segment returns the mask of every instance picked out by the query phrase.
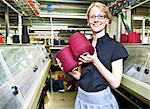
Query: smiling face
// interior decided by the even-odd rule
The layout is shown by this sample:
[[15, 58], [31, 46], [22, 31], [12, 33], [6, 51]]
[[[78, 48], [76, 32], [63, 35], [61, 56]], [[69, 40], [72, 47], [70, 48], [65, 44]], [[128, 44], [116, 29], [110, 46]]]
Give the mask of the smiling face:
[[88, 21], [89, 25], [94, 33], [98, 33], [106, 30], [105, 29], [105, 28], [108, 23], [109, 23], [109, 18], [108, 20], [107, 15], [96, 6], [93, 6], [90, 10], [88, 16]]

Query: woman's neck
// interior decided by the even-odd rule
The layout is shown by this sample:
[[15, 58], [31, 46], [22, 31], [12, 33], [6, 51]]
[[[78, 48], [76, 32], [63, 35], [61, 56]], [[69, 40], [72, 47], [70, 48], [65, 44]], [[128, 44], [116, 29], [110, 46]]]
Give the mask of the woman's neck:
[[105, 34], [105, 30], [101, 31], [96, 33], [97, 32], [94, 32], [92, 38], [93, 36], [93, 40], [97, 40], [99, 38], [103, 37]]
[[95, 48], [97, 41], [97, 39], [103, 37], [105, 35], [105, 31], [100, 31], [102, 32], [94, 33], [93, 32], [93, 36], [91, 37], [93, 37], [92, 44]]

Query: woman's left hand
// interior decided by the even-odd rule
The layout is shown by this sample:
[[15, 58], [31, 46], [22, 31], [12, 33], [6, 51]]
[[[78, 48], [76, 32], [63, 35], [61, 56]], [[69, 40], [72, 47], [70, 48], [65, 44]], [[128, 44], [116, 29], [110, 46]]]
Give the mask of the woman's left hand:
[[96, 50], [95, 50], [93, 55], [91, 55], [87, 52], [81, 55], [80, 54], [79, 62], [80, 60], [79, 64], [86, 63], [90, 63], [90, 62], [94, 63], [98, 58], [97, 55]]

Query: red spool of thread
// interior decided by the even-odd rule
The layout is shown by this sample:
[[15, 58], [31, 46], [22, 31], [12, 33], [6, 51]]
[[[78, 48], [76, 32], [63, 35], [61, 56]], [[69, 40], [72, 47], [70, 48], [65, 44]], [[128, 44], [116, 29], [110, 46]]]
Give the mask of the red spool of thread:
[[139, 33], [136, 34], [137, 42], [137, 43], [141, 43], [142, 42], [141, 39], [141, 34]]
[[95, 53], [94, 52], [94, 48], [90, 42], [89, 40], [86, 40], [88, 39], [84, 36], [85, 35], [79, 32], [77, 32], [73, 34], [69, 37], [69, 42], [70, 48], [72, 52], [73, 56], [75, 60], [79, 60], [78, 59], [80, 56], [81, 55], [86, 52], [90, 53], [91, 54]]
[[2, 45], [3, 41], [3, 37], [4, 36], [0, 35], [0, 42]]
[[130, 32], [128, 36], [128, 42], [131, 43], [137, 43], [137, 41], [136, 34], [137, 36], [136, 32]]
[[121, 43], [127, 43], [128, 41], [128, 36], [125, 34], [121, 34], [121, 40], [120, 38]]
[[70, 49], [70, 46], [66, 46], [66, 47], [60, 50], [56, 53], [56, 58], [58, 58], [62, 64], [63, 70], [66, 74], [67, 73], [73, 70], [73, 68], [77, 67], [78, 65], [78, 61], [75, 60]]

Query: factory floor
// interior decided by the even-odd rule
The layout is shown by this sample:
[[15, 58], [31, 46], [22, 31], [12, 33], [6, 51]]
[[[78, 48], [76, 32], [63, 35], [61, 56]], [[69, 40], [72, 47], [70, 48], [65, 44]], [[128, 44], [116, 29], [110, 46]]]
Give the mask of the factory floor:
[[[51, 93], [48, 91], [44, 101], [45, 102], [44, 109], [75, 109], [73, 108], [74, 106], [74, 101], [76, 96], [76, 92], [53, 92]], [[137, 108], [125, 100], [123, 99], [125, 98], [121, 98], [122, 100], [122, 104], [119, 99], [119, 101], [118, 101], [120, 109], [139, 109]]]
[[[77, 87], [76, 85], [72, 84], [70, 85], [74, 86], [73, 90], [74, 88], [74, 91], [70, 91], [67, 89], [69, 89], [67, 85], [69, 83], [65, 81], [64, 82], [64, 90], [65, 88], [64, 92], [58, 92], [60, 91], [54, 92], [50, 92], [48, 89], [46, 95], [44, 99], [44, 109], [74, 109], [74, 105], [75, 99], [77, 93], [77, 89], [75, 87]], [[119, 105], [120, 109], [139, 109], [137, 108], [126, 100], [121, 96], [119, 94], [112, 92], [114, 93]], [[53, 72], [53, 74], [52, 78], [56, 80], [60, 79], [57, 77], [64, 75], [63, 73], [59, 71], [60, 72]], [[65, 76], [67, 76], [66, 74]]]
[[51, 93], [47, 92], [47, 96], [45, 98], [45, 103], [44, 108], [47, 109], [73, 109], [74, 105], [75, 95], [76, 97], [76, 92], [53, 92]]

